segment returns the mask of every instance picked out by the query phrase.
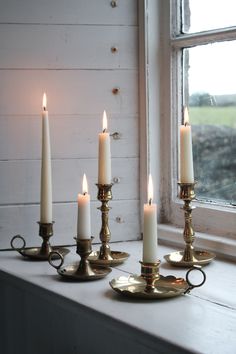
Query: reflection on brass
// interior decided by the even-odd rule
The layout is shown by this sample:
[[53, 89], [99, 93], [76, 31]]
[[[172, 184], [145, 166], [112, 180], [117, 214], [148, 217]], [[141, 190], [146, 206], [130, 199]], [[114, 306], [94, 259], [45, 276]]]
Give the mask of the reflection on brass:
[[[188, 270], [186, 274], [186, 280], [182, 278], [177, 278], [172, 275], [167, 276], [163, 276], [159, 274], [158, 269], [160, 262], [158, 261], [152, 264], [140, 262], [141, 264], [141, 275], [122, 276], [116, 279], [114, 279], [110, 282], [110, 286], [117, 292], [125, 296], [144, 299], [160, 299], [173, 297], [178, 296], [182, 294], [186, 294], [196, 287], [200, 287], [204, 284], [206, 280], [206, 276], [204, 271], [199, 267], [194, 267]], [[190, 273], [194, 271], [200, 271], [202, 275], [202, 281], [197, 284], [193, 284], [190, 280]]]
[[[79, 263], [77, 262], [71, 265], [63, 266], [64, 261], [64, 257], [58, 252], [51, 252], [48, 258], [49, 263], [55, 268], [57, 269], [58, 274], [64, 277], [65, 279], [81, 281], [96, 280], [104, 277], [111, 272], [111, 268], [89, 264], [88, 257], [92, 251], [91, 239], [77, 239], [77, 253], [80, 255], [81, 259]], [[57, 258], [60, 258], [60, 262], [58, 265], [53, 261]]]
[[115, 251], [111, 251], [110, 247], [109, 242], [111, 238], [111, 233], [109, 227], [109, 210], [112, 209], [108, 206], [108, 202], [112, 199], [112, 193], [111, 189], [113, 184], [97, 184], [98, 192], [97, 199], [103, 204], [97, 209], [101, 210], [101, 214], [102, 224], [100, 232], [100, 239], [102, 243], [101, 247], [99, 252], [94, 252], [89, 256], [89, 260], [91, 263], [105, 265], [110, 266], [119, 264], [125, 261], [129, 257], [129, 253]]
[[[27, 257], [31, 259], [44, 261], [48, 260], [49, 254], [53, 251], [60, 251], [61, 255], [65, 255], [70, 252], [69, 251], [69, 250], [63, 247], [57, 247], [59, 246], [54, 247], [50, 245], [49, 239], [53, 234], [53, 223], [55, 222], [49, 223], [44, 223], [38, 222], [39, 226], [39, 236], [41, 236], [43, 240], [41, 247], [34, 247], [26, 248], [26, 242], [25, 240], [22, 236], [18, 235], [14, 236], [11, 241], [11, 247], [15, 250], [19, 252], [22, 256]], [[14, 246], [14, 244], [17, 239], [22, 241], [23, 245], [19, 248], [19, 247]], [[55, 257], [57, 257], [56, 254]]]
[[184, 205], [182, 209], [184, 210], [185, 225], [184, 226], [183, 236], [185, 243], [185, 247], [184, 251], [178, 252], [174, 252], [168, 255], [164, 256], [167, 261], [173, 265], [177, 266], [190, 267], [194, 265], [204, 265], [209, 263], [215, 258], [215, 254], [210, 252], [204, 251], [195, 251], [193, 245], [195, 237], [195, 233], [193, 229], [192, 222], [192, 210], [196, 209], [191, 204], [192, 200], [196, 197], [195, 191], [194, 189], [196, 182], [192, 183], [183, 183], [179, 182], [178, 184], [180, 188], [179, 198], [184, 201]]

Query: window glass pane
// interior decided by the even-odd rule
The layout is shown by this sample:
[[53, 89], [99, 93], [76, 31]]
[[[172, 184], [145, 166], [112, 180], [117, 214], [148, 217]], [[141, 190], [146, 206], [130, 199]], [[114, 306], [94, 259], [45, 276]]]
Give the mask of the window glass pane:
[[182, 3], [183, 25], [182, 31], [185, 33], [191, 33], [209, 30], [227, 27], [236, 26], [236, 0], [183, 0]]
[[224, 42], [200, 46], [184, 50], [184, 72], [185, 104], [189, 106], [190, 122], [192, 126], [193, 136], [193, 148], [195, 179], [198, 181], [197, 186], [197, 195], [198, 199], [211, 200], [221, 200], [235, 204], [236, 202], [236, 69], [235, 65], [236, 51], [236, 41]]

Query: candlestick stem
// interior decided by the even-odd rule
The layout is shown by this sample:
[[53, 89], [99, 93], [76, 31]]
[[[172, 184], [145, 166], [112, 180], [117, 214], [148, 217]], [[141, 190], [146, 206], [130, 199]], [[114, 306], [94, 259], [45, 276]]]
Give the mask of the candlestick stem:
[[98, 185], [98, 199], [101, 201], [102, 205], [97, 209], [101, 210], [101, 216], [102, 224], [100, 234], [99, 233], [102, 244], [100, 248], [99, 259], [112, 259], [111, 252], [109, 244], [109, 242], [111, 238], [111, 233], [109, 227], [109, 210], [112, 209], [108, 206], [108, 202], [112, 199], [112, 191], [111, 193], [112, 184], [108, 184], [110, 185]]
[[183, 236], [185, 243], [185, 248], [184, 252], [183, 259], [186, 262], [192, 262], [194, 259], [194, 250], [193, 243], [195, 239], [195, 233], [192, 224], [192, 212], [194, 209], [191, 204], [192, 200], [196, 197], [194, 189], [195, 183], [179, 183], [180, 189], [180, 197], [184, 202], [184, 207], [183, 205], [185, 223], [184, 227]]
[[50, 238], [53, 234], [53, 222], [51, 223], [44, 223], [38, 222], [39, 226], [39, 237], [40, 235], [43, 239], [43, 241], [40, 250], [40, 255], [45, 257], [45, 260], [49, 255], [51, 251], [52, 253], [52, 247], [50, 244], [49, 240]]
[[81, 258], [77, 271], [77, 275], [88, 277], [89, 276], [94, 276], [95, 274], [89, 263], [88, 258], [91, 252], [92, 252], [91, 239], [85, 240], [87, 239], [81, 240], [77, 239], [77, 254], [79, 254]]
[[182, 208], [184, 211], [184, 225], [183, 236], [185, 243], [185, 249], [182, 251], [177, 251], [163, 257], [173, 265], [178, 266], [191, 267], [194, 265], [204, 265], [209, 263], [215, 258], [215, 254], [211, 252], [204, 250], [195, 251], [193, 244], [195, 238], [195, 234], [192, 223], [192, 211], [196, 208], [191, 205], [192, 200], [194, 200], [196, 196], [195, 191], [195, 182], [191, 183], [185, 183], [179, 182], [178, 184], [180, 188], [179, 195], [179, 199], [183, 200], [184, 204]]
[[111, 234], [109, 226], [109, 212], [111, 208], [108, 205], [109, 201], [112, 200], [112, 188], [113, 184], [97, 184], [98, 190], [97, 199], [101, 202], [101, 206], [97, 208], [101, 211], [101, 220], [102, 224], [99, 236], [102, 243], [98, 252], [93, 252], [89, 257], [89, 262], [109, 266], [116, 265], [121, 263], [125, 261], [129, 256], [129, 254], [125, 252], [113, 251], [111, 249], [109, 243], [111, 239]]
[[141, 265], [141, 276], [145, 279], [146, 283], [145, 291], [149, 293], [154, 292], [156, 288], [155, 283], [160, 277], [159, 272], [160, 261], [158, 259], [157, 262], [153, 263], [149, 263], [143, 262], [140, 261]]

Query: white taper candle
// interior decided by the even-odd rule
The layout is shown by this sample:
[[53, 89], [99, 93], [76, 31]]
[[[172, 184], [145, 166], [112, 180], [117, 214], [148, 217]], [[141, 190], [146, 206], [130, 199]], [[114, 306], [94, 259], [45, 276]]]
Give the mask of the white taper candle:
[[187, 107], [185, 107], [184, 114], [184, 125], [180, 125], [180, 182], [183, 183], [193, 183], [194, 181], [193, 159], [192, 146], [192, 138], [191, 127], [189, 123], [189, 116], [188, 112]]
[[51, 158], [50, 137], [48, 113], [46, 109], [47, 102], [46, 95], [44, 92], [43, 99], [42, 125], [42, 144], [41, 177], [41, 191], [40, 214], [40, 223], [52, 223], [52, 187], [51, 164]]
[[90, 205], [90, 196], [88, 193], [88, 186], [86, 176], [84, 173], [83, 180], [83, 194], [78, 194], [78, 209], [77, 230], [77, 237], [80, 239], [90, 239], [91, 237], [91, 226]]
[[99, 149], [98, 170], [98, 183], [101, 184], [110, 184], [111, 182], [111, 161], [110, 140], [110, 136], [108, 132], [107, 131], [107, 118], [106, 111], [104, 111], [103, 116], [103, 132], [99, 134]]
[[158, 258], [157, 249], [157, 208], [156, 204], [152, 203], [153, 197], [153, 187], [152, 178], [150, 174], [149, 176], [148, 189], [148, 203], [144, 205], [144, 221], [143, 244], [143, 262], [148, 263], [153, 263], [157, 262]]

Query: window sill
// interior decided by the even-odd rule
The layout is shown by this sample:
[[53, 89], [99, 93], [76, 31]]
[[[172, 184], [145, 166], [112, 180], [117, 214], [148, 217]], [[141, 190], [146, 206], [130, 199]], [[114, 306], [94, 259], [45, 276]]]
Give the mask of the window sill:
[[[235, 333], [236, 329], [236, 290], [234, 273], [235, 265], [227, 261], [216, 260], [205, 268], [207, 280], [203, 287], [193, 290], [190, 294], [167, 300], [157, 301], [133, 301], [119, 296], [108, 286], [108, 281], [123, 274], [140, 272], [140, 261], [142, 253], [142, 243], [139, 241], [114, 243], [113, 249], [127, 251], [132, 255], [127, 262], [112, 271], [107, 278], [95, 282], [77, 283], [62, 282], [55, 270], [46, 263], [34, 263], [26, 261], [14, 252], [5, 252], [1, 254], [0, 265], [1, 292], [0, 298], [2, 306], [1, 325], [0, 329], [2, 334], [1, 345], [5, 354], [19, 352], [39, 354], [58, 353], [110, 353], [117, 354], [121, 352], [130, 354], [139, 352], [143, 354], [166, 353], [234, 353], [236, 345]], [[166, 275], [171, 274], [184, 277], [187, 270], [179, 268], [172, 268], [163, 261], [161, 265], [161, 274]], [[159, 252], [160, 260], [166, 254], [172, 251], [171, 247], [159, 246]], [[66, 263], [70, 263], [78, 259], [74, 249], [66, 258]]]
[[[236, 240], [235, 240], [222, 236], [206, 234], [206, 233], [195, 232], [195, 237], [194, 246], [198, 249], [205, 249], [214, 252], [218, 257], [226, 259], [236, 261]], [[183, 238], [183, 228], [178, 228], [172, 225], [166, 224], [159, 224], [158, 227], [159, 243], [165, 245], [169, 245], [178, 247], [183, 248], [184, 243]]]

